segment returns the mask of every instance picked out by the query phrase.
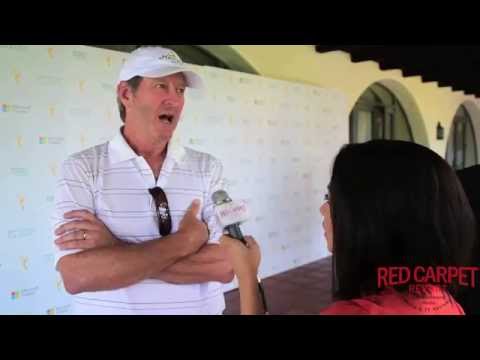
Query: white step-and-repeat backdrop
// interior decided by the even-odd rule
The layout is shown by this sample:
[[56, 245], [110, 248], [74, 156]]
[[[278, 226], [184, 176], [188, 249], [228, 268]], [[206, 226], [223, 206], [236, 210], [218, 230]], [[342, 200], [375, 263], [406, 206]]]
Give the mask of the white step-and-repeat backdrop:
[[[115, 99], [115, 84], [120, 67], [128, 54], [80, 45], [31, 46], [0, 45], [0, 192], [1, 196], [0, 219], [0, 314], [68, 314], [70, 301], [59, 275], [53, 268], [53, 240], [51, 236], [50, 214], [53, 208], [53, 191], [60, 164], [69, 154], [111, 139], [121, 125]], [[348, 114], [345, 97], [338, 91], [214, 68], [193, 66], [206, 80], [206, 93], [187, 92], [187, 104], [174, 140], [198, 150], [208, 152], [223, 160], [227, 190], [233, 198], [247, 200], [253, 217], [243, 227], [243, 232], [256, 236], [264, 252], [260, 276], [266, 277], [327, 256], [319, 211], [331, 170], [332, 160], [342, 145], [348, 142]], [[226, 290], [236, 287], [233, 282]]]

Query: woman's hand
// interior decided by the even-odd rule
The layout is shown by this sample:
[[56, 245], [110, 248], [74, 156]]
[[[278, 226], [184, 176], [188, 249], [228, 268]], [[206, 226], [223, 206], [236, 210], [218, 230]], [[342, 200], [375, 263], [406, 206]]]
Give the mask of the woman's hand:
[[245, 239], [247, 246], [238, 240], [227, 236], [222, 236], [220, 243], [227, 255], [227, 258], [231, 265], [235, 274], [240, 282], [242, 279], [256, 278], [261, 257], [260, 249], [254, 238], [250, 236], [246, 236]]

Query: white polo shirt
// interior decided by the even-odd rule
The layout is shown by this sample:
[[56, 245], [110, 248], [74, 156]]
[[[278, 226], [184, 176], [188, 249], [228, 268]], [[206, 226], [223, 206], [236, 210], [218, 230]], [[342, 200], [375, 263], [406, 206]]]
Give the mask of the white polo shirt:
[[[113, 140], [72, 155], [63, 164], [55, 195], [55, 209], [52, 220], [54, 229], [66, 222], [62, 214], [72, 210], [86, 209], [96, 215], [118, 239], [132, 243], [137, 243], [160, 238], [155, 204], [147, 189], [160, 186], [166, 193], [172, 218], [172, 233], [176, 232], [186, 210], [194, 199], [202, 199], [202, 218], [208, 225], [210, 233], [209, 243], [217, 243], [222, 233], [222, 228], [215, 215], [211, 195], [220, 188], [222, 179], [222, 164], [211, 155], [177, 145], [170, 145], [157, 182], [151, 169], [145, 159], [134, 152], [120, 132]], [[86, 292], [73, 296], [73, 314], [221, 314], [225, 307], [223, 284], [215, 282], [187, 285], [170, 284], [159, 280], [149, 279], [128, 287], [110, 291]], [[78, 251], [60, 251], [55, 245], [55, 265], [61, 257]]]

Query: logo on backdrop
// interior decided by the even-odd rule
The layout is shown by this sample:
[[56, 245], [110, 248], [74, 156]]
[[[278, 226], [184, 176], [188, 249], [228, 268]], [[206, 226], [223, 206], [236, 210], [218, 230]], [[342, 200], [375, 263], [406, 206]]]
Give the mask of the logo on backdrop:
[[27, 50], [29, 46], [25, 45], [0, 45], [0, 48], [2, 48], [15, 51], [23, 52]]
[[25, 202], [26, 200], [24, 195], [23, 194], [19, 194], [17, 197], [17, 200], [20, 207], [22, 211], [25, 209]]
[[57, 290], [61, 291], [63, 287], [63, 283], [62, 279], [57, 279], [56, 282], [56, 286]]
[[23, 228], [18, 228], [8, 229], [8, 239], [16, 239], [30, 237], [35, 233], [35, 229], [31, 227], [21, 227]]
[[39, 136], [39, 144], [44, 145], [50, 144], [53, 145], [58, 145], [63, 143], [64, 141], [64, 137], [51, 137]]
[[54, 105], [50, 105], [48, 108], [48, 112], [50, 117], [54, 117], [56, 109]]
[[48, 86], [57, 87], [61, 86], [64, 80], [62, 77], [54, 76], [53, 76], [49, 74], [41, 74], [37, 76], [37, 83], [43, 86]]
[[58, 172], [58, 164], [55, 162], [49, 164], [49, 169], [52, 176], [56, 177]]
[[87, 57], [87, 54], [85, 52], [77, 50], [73, 50], [72, 52], [72, 56], [76, 59], [78, 60], [85, 61]]
[[33, 296], [38, 292], [39, 288], [37, 285], [36, 287], [27, 289], [15, 290], [10, 292], [10, 298], [13, 300], [18, 300], [24, 297]]
[[101, 85], [102, 91], [103, 89], [106, 93], [111, 94], [115, 92], [115, 87], [110, 83], [102, 82]]
[[48, 309], [45, 311], [46, 315], [56, 315], [65, 314], [69, 311], [70, 307], [70, 305], [65, 305], [63, 306], [58, 307], [53, 307]]
[[27, 256], [21, 256], [20, 259], [21, 266], [24, 271], [28, 271], [29, 267], [29, 257]]
[[106, 116], [107, 122], [112, 122], [113, 118], [113, 114], [112, 110], [108, 109], [107, 111], [106, 109]]
[[17, 85], [20, 84], [22, 77], [22, 73], [19, 71], [15, 69], [13, 71], [13, 76], [15, 81]]
[[30, 112], [31, 106], [20, 105], [8, 104], [3, 103], [0, 107], [0, 113], [3, 112], [5, 113], [10, 112], [22, 114], [26, 114]]

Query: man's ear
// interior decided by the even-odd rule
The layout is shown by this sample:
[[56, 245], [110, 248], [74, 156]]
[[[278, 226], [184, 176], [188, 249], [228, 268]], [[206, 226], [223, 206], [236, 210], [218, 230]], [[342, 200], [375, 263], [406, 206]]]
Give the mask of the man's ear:
[[131, 88], [126, 81], [122, 81], [118, 84], [117, 89], [117, 96], [120, 100], [122, 104], [126, 107], [131, 100], [133, 95], [132, 89]]

